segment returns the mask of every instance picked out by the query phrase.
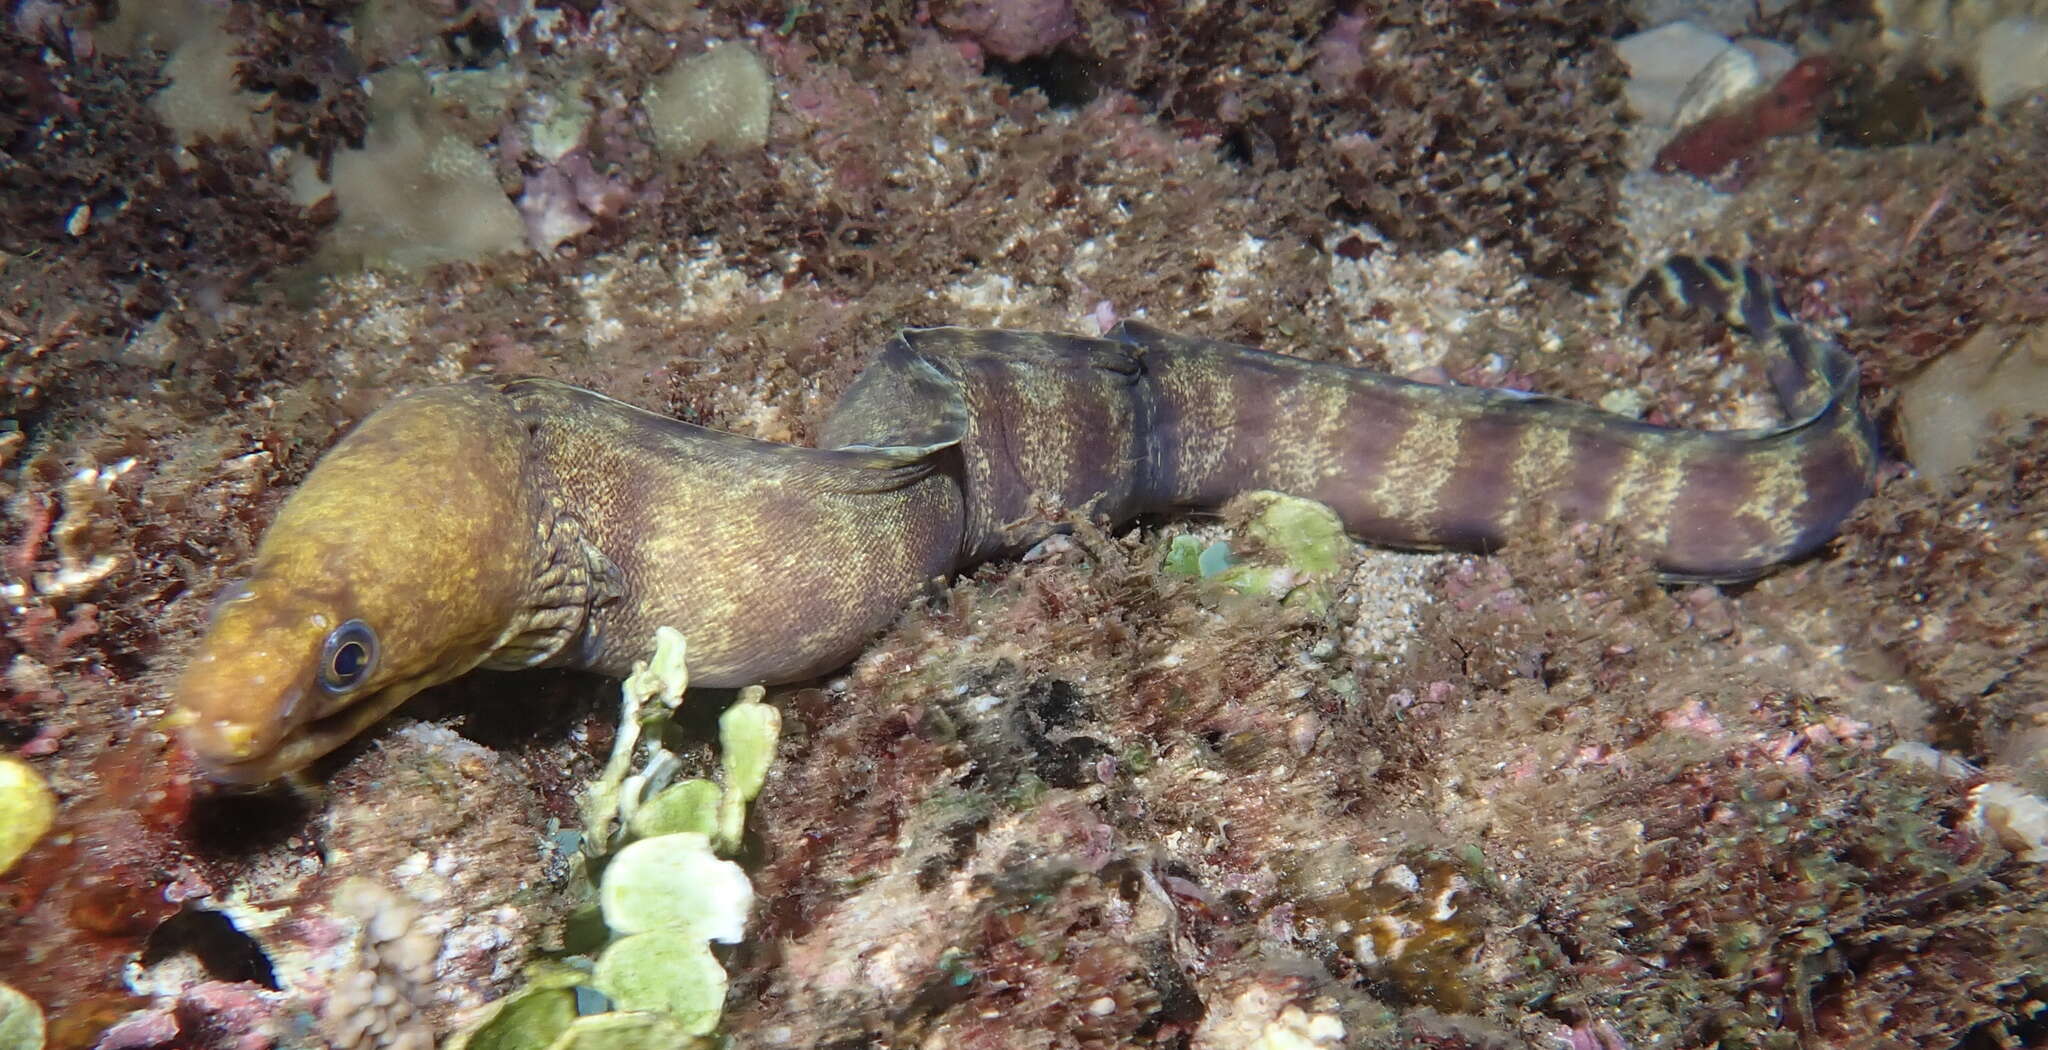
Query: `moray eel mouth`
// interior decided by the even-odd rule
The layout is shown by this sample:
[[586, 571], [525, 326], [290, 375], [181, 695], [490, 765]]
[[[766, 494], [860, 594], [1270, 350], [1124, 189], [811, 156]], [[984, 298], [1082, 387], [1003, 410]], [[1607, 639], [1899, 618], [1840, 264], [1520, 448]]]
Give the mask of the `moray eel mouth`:
[[261, 578], [231, 586], [217, 603], [208, 634], [178, 685], [169, 725], [211, 780], [236, 784], [260, 783], [296, 770], [347, 742], [425, 687], [450, 675], [424, 672], [385, 645], [354, 604]]
[[220, 720], [206, 726], [186, 708], [171, 723], [205, 775], [215, 782], [232, 785], [254, 785], [268, 782], [303, 768], [323, 756], [349, 742], [411, 698], [419, 689], [400, 685], [358, 698], [333, 712], [287, 728], [252, 751], [248, 745], [257, 735], [241, 724]]
[[297, 576], [282, 578], [260, 574], [223, 592], [199, 649], [175, 688], [173, 710], [167, 721], [207, 777], [223, 784], [255, 784], [290, 774], [350, 741], [423, 690], [471, 670], [491, 651], [487, 633], [460, 631], [446, 620], [408, 615], [409, 610], [441, 610], [437, 602], [386, 602], [364, 589], [314, 585]]

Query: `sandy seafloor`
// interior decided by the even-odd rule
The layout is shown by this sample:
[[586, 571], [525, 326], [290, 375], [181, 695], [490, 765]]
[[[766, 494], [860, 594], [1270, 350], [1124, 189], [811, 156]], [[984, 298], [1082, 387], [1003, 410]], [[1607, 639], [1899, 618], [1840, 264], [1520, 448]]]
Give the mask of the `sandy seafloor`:
[[[1774, 410], [1748, 347], [1704, 318], [1622, 316], [1621, 292], [1672, 251], [1745, 259], [1778, 280], [1795, 315], [1857, 356], [1886, 456], [1877, 492], [1818, 556], [1743, 587], [1667, 587], [1611, 532], [1559, 526], [1486, 557], [1355, 548], [1321, 612], [1226, 594], [1160, 570], [1171, 534], [1227, 535], [1228, 521], [1145, 522], [969, 572], [830, 679], [769, 692], [785, 731], [739, 858], [757, 893], [718, 1031], [734, 1047], [2016, 1047], [2048, 1044], [2048, 428], [2023, 416], [2048, 386], [2048, 99], [1984, 106], [1966, 44], [1921, 34], [1903, 49], [1885, 22], [2030, 5], [1625, 5], [1537, 2], [779, 4], [513, 0], [165, 4], [159, 14], [17, 0], [0, 30], [0, 617], [0, 737], [62, 800], [55, 829], [0, 882], [0, 979], [41, 1004], [51, 1048], [415, 1046], [461, 1027], [563, 938], [575, 900], [563, 835], [613, 733], [615, 684], [569, 673], [478, 674], [425, 695], [292, 788], [232, 792], [207, 785], [154, 727], [217, 592], [246, 568], [263, 527], [326, 445], [400, 392], [480, 373], [546, 373], [706, 425], [802, 444], [889, 331], [940, 322], [1097, 332], [1119, 317], [1422, 378], [1532, 388], [1687, 427], [1768, 426]], [[1614, 40], [1684, 16], [1831, 62], [1805, 117], [1710, 178], [1651, 170], [1674, 130], [1631, 114]], [[428, 981], [379, 975], [336, 888], [370, 878], [433, 951]], [[691, 696], [679, 741], [693, 769], [713, 765], [715, 695]], [[758, 55], [758, 75], [670, 77], [717, 42]]]

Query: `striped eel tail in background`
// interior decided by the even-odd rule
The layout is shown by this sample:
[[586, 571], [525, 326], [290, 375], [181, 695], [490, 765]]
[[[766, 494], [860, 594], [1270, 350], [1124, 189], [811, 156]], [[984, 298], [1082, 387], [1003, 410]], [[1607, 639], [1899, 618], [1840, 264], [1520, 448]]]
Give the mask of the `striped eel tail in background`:
[[1045, 511], [1073, 508], [1118, 523], [1146, 513], [1218, 506], [1244, 490], [1275, 489], [1327, 502], [1361, 539], [1404, 547], [1491, 549], [1546, 521], [1579, 520], [1619, 526], [1674, 577], [1744, 579], [1822, 545], [1870, 489], [1876, 453], [1851, 358], [1797, 326], [1756, 271], [1678, 257], [1630, 295], [1660, 288], [1778, 347], [1769, 375], [1790, 422], [1764, 431], [1707, 432], [1658, 427], [1563, 400], [1481, 388], [1434, 386], [1124, 323], [1103, 338], [949, 327], [906, 331], [890, 341], [833, 410], [818, 450], [711, 432], [551, 380], [491, 378], [416, 392], [381, 408], [335, 446], [287, 501], [260, 546], [250, 578], [226, 592], [176, 694], [173, 719], [204, 767], [222, 780], [253, 782], [291, 771], [353, 736], [415, 692], [478, 667], [573, 666], [618, 675], [650, 652], [656, 626], [675, 626], [688, 640], [693, 683], [720, 687], [801, 680], [845, 664], [933, 578], [1033, 544], [1054, 530]]
[[1209, 506], [1249, 485], [1309, 496], [1332, 506], [1359, 537], [1400, 547], [1491, 550], [1543, 520], [1581, 520], [1620, 526], [1671, 577], [1723, 581], [1747, 579], [1819, 548], [1870, 490], [1875, 463], [1874, 433], [1860, 406], [1856, 364], [1839, 346], [1809, 337], [1755, 270], [1681, 257], [1658, 269], [1629, 294], [1629, 304], [1657, 288], [1715, 315], [1778, 350], [1767, 372], [1788, 423], [1762, 431], [1700, 431], [1653, 426], [1565, 400], [1486, 388], [1431, 386], [1136, 328], [1119, 334], [1139, 347], [1158, 392], [1151, 470], [1155, 504]]

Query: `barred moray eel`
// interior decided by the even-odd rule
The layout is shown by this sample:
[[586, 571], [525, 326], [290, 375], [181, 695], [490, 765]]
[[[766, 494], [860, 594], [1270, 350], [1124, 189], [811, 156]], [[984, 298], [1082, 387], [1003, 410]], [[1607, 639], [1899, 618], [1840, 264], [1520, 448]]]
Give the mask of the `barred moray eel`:
[[671, 624], [688, 638], [694, 684], [724, 686], [804, 680], [844, 664], [932, 578], [1027, 547], [1049, 533], [1045, 508], [1072, 508], [1120, 523], [1145, 513], [1216, 506], [1241, 491], [1273, 488], [1326, 502], [1361, 539], [1408, 548], [1491, 549], [1542, 520], [1613, 522], [1676, 577], [1743, 579], [1816, 549], [1870, 489], [1875, 453], [1852, 359], [1803, 333], [1755, 271], [1679, 257], [1639, 286], [1709, 310], [1781, 349], [1768, 374], [1791, 422], [1767, 431], [1702, 432], [1657, 427], [1562, 400], [1477, 388], [1432, 386], [1125, 323], [1103, 338], [948, 327], [907, 331], [890, 341], [830, 415], [820, 450], [749, 440], [654, 415], [583, 389], [543, 379], [486, 379], [409, 394], [373, 414], [330, 451], [283, 506], [259, 549], [251, 578], [226, 592], [176, 693], [173, 720], [204, 769], [221, 781], [254, 783], [293, 771], [352, 737], [419, 690], [481, 667], [573, 666], [618, 676], [650, 651], [655, 627]]

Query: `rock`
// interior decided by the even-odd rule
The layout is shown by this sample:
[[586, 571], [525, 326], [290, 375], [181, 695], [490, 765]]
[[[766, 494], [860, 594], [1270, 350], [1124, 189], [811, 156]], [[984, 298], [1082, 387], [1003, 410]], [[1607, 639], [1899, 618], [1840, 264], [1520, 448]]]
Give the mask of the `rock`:
[[1689, 127], [1757, 91], [1766, 83], [1756, 58], [1747, 50], [1731, 44], [1700, 70], [1687, 85], [1679, 100], [1671, 125], [1678, 127]]
[[1614, 43], [1616, 54], [1629, 67], [1630, 75], [1624, 90], [1630, 108], [1647, 124], [1674, 125], [1682, 99], [1693, 81], [1711, 63], [1735, 47], [1725, 37], [1690, 22], [1679, 21], [1631, 35]]
[[1921, 473], [1939, 485], [1973, 460], [1997, 427], [2048, 407], [2048, 325], [2023, 330], [2005, 326], [1987, 326], [1959, 348], [1939, 358], [1900, 386], [1899, 415], [1907, 457]]
[[680, 62], [659, 78], [644, 101], [658, 148], [665, 156], [686, 160], [708, 148], [735, 150], [760, 147], [766, 142], [773, 92], [767, 68], [758, 55], [743, 45], [727, 44]]
[[1885, 24], [1884, 41], [1896, 51], [1919, 57], [1936, 66], [1965, 68], [1970, 74], [1986, 107], [1991, 109], [2048, 87], [2048, 0], [1877, 0], [1876, 7]]
[[1973, 77], [1986, 108], [1993, 109], [2048, 88], [2048, 18], [2017, 17], [1998, 22], [1978, 40], [1972, 55]]

